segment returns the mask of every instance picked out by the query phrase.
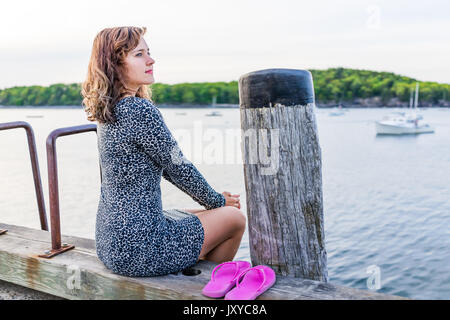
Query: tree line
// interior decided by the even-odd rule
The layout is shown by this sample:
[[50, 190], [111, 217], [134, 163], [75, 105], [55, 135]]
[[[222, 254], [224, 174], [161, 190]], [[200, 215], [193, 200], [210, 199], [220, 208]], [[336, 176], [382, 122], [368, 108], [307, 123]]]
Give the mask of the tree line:
[[[380, 97], [383, 103], [395, 97], [404, 102], [409, 101], [411, 91], [415, 90], [415, 79], [386, 72], [380, 72], [342, 68], [331, 68], [324, 70], [311, 70], [314, 82], [316, 103], [328, 103], [332, 102], [341, 103], [350, 102], [357, 98], [365, 98]], [[181, 83], [172, 85], [160, 83], [155, 83], [150, 86], [152, 91], [152, 100], [158, 104], [187, 104], [210, 105], [214, 99], [217, 104], [239, 104], [238, 81], [224, 82]], [[68, 106], [81, 105], [82, 100], [81, 91], [81, 84], [76, 83], [70, 84], [60, 84], [51, 85], [47, 87], [41, 86], [18, 86], [0, 90], [0, 105], [9, 106]], [[437, 104], [441, 101], [448, 101], [450, 96], [450, 85], [433, 82], [420, 82], [420, 100]]]

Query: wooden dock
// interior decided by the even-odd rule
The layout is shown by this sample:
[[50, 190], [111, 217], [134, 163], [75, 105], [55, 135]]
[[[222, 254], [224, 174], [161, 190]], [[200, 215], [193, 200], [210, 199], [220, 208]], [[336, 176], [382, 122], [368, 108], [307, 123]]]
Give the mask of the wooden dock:
[[[201, 294], [202, 287], [209, 281], [212, 270], [217, 264], [202, 260], [193, 267], [200, 274], [188, 276], [181, 273], [155, 277], [126, 277], [115, 274], [108, 270], [96, 256], [95, 240], [62, 235], [62, 240], [75, 245], [75, 249], [65, 252], [50, 259], [37, 257], [49, 248], [51, 241], [50, 232], [18, 226], [4, 224], [0, 224], [0, 229], [8, 229], [6, 233], [0, 236], [0, 279], [12, 283], [63, 298], [70, 299], [158, 299], [168, 300], [172, 299], [185, 300], [209, 299]], [[258, 298], [258, 300], [344, 299], [406, 299], [401, 297], [382, 294], [370, 291], [360, 290], [318, 281], [289, 277], [277, 276], [277, 280], [274, 286]]]
[[[305, 70], [269, 69], [249, 73], [239, 78], [239, 88], [244, 172], [246, 192], [250, 255], [253, 265], [269, 265], [277, 274], [277, 280], [274, 286], [260, 296], [259, 300], [342, 299], [407, 299], [402, 297], [381, 294], [373, 291], [354, 289], [329, 283], [328, 278], [324, 228], [321, 166], [322, 160], [314, 111], [314, 89], [311, 73]], [[66, 299], [171, 299], [186, 300], [209, 299], [201, 294], [202, 289], [210, 279], [211, 273], [216, 264], [202, 260], [188, 270], [164, 276], [139, 278], [120, 276], [107, 269], [97, 257], [94, 240], [61, 235], [60, 222], [56, 152], [56, 141], [58, 137], [98, 130], [94, 124], [54, 129], [47, 138], [47, 156], [51, 227], [49, 233], [47, 223], [35, 145], [31, 126], [26, 122], [0, 123], [0, 130], [24, 127], [27, 132], [42, 230], [10, 225], [0, 224], [0, 280]]]

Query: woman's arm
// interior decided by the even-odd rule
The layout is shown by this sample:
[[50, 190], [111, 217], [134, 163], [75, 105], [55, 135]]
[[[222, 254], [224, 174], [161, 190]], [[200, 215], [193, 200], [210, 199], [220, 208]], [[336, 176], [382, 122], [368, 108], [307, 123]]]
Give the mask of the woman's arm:
[[160, 112], [150, 101], [140, 98], [136, 98], [136, 117], [139, 127], [136, 131], [134, 137], [135, 141], [147, 154], [152, 160], [162, 168], [163, 177], [193, 198], [197, 202], [209, 210], [225, 205], [225, 197], [221, 194], [215, 191], [207, 182], [203, 176], [191, 162], [185, 158], [176, 141], [166, 125]]

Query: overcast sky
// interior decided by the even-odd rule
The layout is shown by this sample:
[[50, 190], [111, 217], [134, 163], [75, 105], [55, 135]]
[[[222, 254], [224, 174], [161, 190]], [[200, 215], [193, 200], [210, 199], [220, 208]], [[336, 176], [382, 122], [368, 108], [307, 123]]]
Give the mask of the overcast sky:
[[270, 68], [321, 69], [338, 66], [392, 72], [422, 80], [450, 83], [450, 1], [446, 0], [389, 0], [308, 1], [290, 0], [145, 0], [118, 1], [112, 0], [32, 1], [9, 0], [1, 2], [0, 37], [0, 89], [22, 85], [48, 85], [56, 83], [82, 83], [85, 78], [93, 40], [96, 34], [104, 28], [116, 26], [144, 26], [149, 28], [145, 38], [155, 61], [154, 72], [156, 82], [169, 83], [236, 80], [247, 72]]

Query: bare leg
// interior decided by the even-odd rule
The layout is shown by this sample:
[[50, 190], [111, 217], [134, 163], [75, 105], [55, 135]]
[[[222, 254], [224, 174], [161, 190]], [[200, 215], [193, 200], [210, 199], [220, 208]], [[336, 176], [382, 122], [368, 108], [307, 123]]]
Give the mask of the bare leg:
[[234, 258], [240, 245], [243, 233], [243, 232], [238, 231], [235, 235], [221, 243], [212, 250], [205, 255], [204, 258], [206, 260], [215, 262], [219, 263], [227, 261], [232, 261]]
[[203, 246], [200, 253], [200, 259], [208, 260], [218, 263], [234, 260], [233, 259], [239, 247], [245, 228], [246, 219], [243, 213], [237, 208], [229, 206], [226, 206], [210, 210], [198, 209], [183, 209], [196, 215], [197, 215], [202, 224], [205, 234]]

